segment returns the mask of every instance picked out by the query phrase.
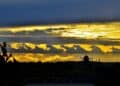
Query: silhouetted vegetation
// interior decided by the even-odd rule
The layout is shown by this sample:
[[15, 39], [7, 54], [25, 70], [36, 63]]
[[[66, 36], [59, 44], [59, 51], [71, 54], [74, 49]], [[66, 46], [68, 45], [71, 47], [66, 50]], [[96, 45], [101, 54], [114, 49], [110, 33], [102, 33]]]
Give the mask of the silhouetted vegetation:
[[89, 62], [89, 56], [85, 55], [84, 58], [84, 62], [87, 63]]
[[8, 60], [12, 55], [13, 54], [9, 54], [9, 56], [7, 50], [7, 46], [6, 42], [2, 42], [4, 43], [0, 44], [1, 51], [0, 58], [0, 63], [6, 63]]

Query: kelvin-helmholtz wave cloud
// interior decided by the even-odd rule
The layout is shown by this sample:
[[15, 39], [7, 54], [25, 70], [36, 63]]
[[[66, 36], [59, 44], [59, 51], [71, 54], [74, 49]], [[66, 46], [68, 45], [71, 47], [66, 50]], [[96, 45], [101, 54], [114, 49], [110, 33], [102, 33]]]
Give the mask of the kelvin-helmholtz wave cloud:
[[80, 54], [88, 53], [99, 54], [112, 53], [116, 54], [115, 53], [119, 54], [120, 52], [120, 46], [119, 48], [114, 45], [115, 46], [111, 45], [107, 46], [109, 45], [103, 45], [95, 44], [97, 45], [93, 44], [41, 44], [25, 43], [13, 43], [11, 44], [10, 45], [11, 49], [13, 52], [20, 53], [35, 53], [50, 54], [63, 54], [61, 53], [68, 54], [75, 54], [80, 53], [78, 54], [82, 53]]
[[80, 21], [84, 20], [89, 21], [94, 20], [112, 20], [116, 19], [119, 20], [120, 18], [120, 10], [119, 12], [120, 4], [119, 6], [120, 1], [118, 0], [81, 0], [0, 0], [0, 26], [14, 25], [25, 24], [33, 24], [50, 23], [61, 22], [68, 21], [72, 21], [70, 22], [78, 20]]

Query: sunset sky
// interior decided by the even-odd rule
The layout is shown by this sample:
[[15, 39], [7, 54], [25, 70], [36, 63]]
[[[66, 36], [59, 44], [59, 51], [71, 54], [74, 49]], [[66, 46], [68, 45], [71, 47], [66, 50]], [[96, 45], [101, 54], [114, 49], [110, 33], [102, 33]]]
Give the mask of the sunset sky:
[[[97, 61], [100, 59], [104, 62], [105, 61], [112, 62], [116, 61], [120, 61], [120, 59], [116, 57], [118, 55], [119, 57], [120, 49], [120, 26], [120, 22], [112, 22], [100, 23], [96, 22], [94, 23], [86, 23], [66, 24], [41, 25], [27, 26], [5, 27], [1, 27], [0, 30], [0, 38], [2, 41], [0, 42], [4, 41], [8, 42], [9, 47], [9, 51], [15, 53], [14, 56], [18, 61], [23, 62], [39, 62], [37, 61], [44, 62], [48, 62], [67, 61], [81, 61], [82, 59], [83, 54], [88, 54], [90, 55], [92, 60]], [[102, 58], [99, 57], [103, 54]], [[95, 57], [96, 55], [97, 59]]]
[[[120, 59], [115, 57], [120, 55], [120, 20], [120, 10], [119, 12], [120, 4], [119, 6], [120, 0], [65, 0], [0, 0], [0, 42], [6, 41], [8, 43], [9, 51], [13, 53], [14, 53], [14, 58], [21, 62], [31, 62], [29, 61], [36, 62], [46, 62], [69, 61], [80, 61], [82, 56], [79, 54], [90, 54], [92, 60], [97, 61], [99, 60], [104, 61], [112, 61], [112, 62], [116, 61], [120, 61]], [[93, 57], [97, 57], [98, 58], [93, 58]], [[98, 22], [101, 21], [103, 22]], [[49, 58], [44, 58], [47, 57]], [[99, 58], [102, 57], [104, 58]]]

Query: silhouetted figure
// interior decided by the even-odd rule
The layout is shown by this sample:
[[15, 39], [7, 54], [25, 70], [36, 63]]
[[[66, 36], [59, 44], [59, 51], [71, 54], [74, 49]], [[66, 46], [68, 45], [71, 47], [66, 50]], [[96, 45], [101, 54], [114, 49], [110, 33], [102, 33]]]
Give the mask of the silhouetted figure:
[[0, 45], [1, 46], [2, 56], [7, 56], [7, 50], [6, 46], [7, 46], [6, 42], [3, 42], [3, 45]]
[[84, 62], [87, 63], [89, 62], [89, 56], [85, 55], [83, 59]]
[[2, 62], [6, 63], [8, 60], [10, 56], [11, 58], [12, 54], [9, 54], [8, 56], [7, 51], [7, 43], [5, 42], [2, 43], [4, 44], [0, 44], [1, 49], [1, 53], [3, 54], [0, 55], [0, 59], [1, 61], [0, 62], [4, 63]]
[[6, 62], [4, 57], [1, 55], [0, 56], [0, 63], [5, 63]]

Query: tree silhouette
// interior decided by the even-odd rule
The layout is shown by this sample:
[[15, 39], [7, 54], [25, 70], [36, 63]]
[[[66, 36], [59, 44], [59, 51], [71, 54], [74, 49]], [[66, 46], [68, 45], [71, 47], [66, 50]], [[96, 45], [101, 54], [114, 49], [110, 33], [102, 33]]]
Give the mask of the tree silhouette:
[[6, 63], [8, 60], [12, 55], [13, 54], [9, 54], [8, 56], [7, 52], [8, 54], [7, 49], [7, 43], [6, 42], [2, 42], [4, 43], [0, 44], [1, 51], [0, 58], [0, 62], [2, 63]]
[[85, 55], [83, 59], [84, 62], [87, 63], [89, 62], [89, 56], [87, 55]]

